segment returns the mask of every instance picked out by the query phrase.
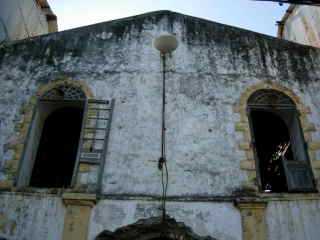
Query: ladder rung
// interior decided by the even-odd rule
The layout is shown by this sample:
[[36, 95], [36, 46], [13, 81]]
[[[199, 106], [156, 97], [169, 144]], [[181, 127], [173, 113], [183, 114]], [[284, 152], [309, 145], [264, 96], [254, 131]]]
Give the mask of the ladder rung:
[[92, 140], [99, 141], [103, 141], [106, 139], [96, 138], [83, 138], [83, 140]]
[[109, 100], [99, 100], [95, 99], [97, 100], [90, 100], [89, 99], [88, 104], [104, 104], [109, 105], [111, 101]]
[[99, 159], [92, 159], [84, 158], [80, 158], [80, 162], [83, 163], [98, 164], [100, 164], [101, 160]]
[[88, 119], [92, 119], [101, 120], [109, 120], [109, 118], [100, 118], [88, 117]]
[[109, 111], [112, 109], [108, 108], [92, 108], [88, 107], [88, 110], [96, 110]]
[[107, 130], [107, 126], [106, 128], [98, 128], [90, 127], [86, 127], [83, 129], [92, 130]]
[[100, 154], [104, 151], [100, 150], [94, 150], [90, 151], [89, 149], [81, 147], [81, 148], [80, 150], [81, 154], [91, 153], [89, 154], [93, 153]]

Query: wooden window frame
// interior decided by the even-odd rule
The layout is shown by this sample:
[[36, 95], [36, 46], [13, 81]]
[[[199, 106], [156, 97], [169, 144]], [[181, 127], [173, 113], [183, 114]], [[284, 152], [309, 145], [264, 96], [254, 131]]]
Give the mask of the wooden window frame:
[[[300, 133], [299, 134], [300, 141], [303, 141], [303, 153], [306, 159], [304, 160], [298, 160], [295, 153], [293, 161], [283, 161], [284, 173], [288, 183], [287, 191], [282, 193], [296, 193], [317, 192], [314, 175], [313, 175], [311, 162], [309, 157], [307, 143], [304, 137], [303, 131], [299, 117], [299, 112], [296, 107], [293, 101], [287, 96], [288, 100], [285, 104], [250, 104], [250, 97], [247, 105], [247, 113], [251, 138], [251, 144], [254, 157], [255, 161], [257, 181], [260, 192], [263, 192], [261, 176], [261, 166], [256, 147], [254, 130], [253, 129], [252, 111], [256, 110], [260, 110], [268, 112], [286, 111], [293, 111], [293, 117], [297, 122]], [[305, 165], [304, 167], [306, 172], [305, 173], [309, 179], [309, 186], [300, 187], [294, 186], [292, 173], [293, 169], [289, 170], [289, 165], [293, 166], [295, 164], [300, 166]], [[288, 125], [289, 134], [292, 139], [292, 132]], [[282, 95], [284, 93], [278, 92]], [[297, 146], [293, 146], [294, 149]], [[256, 93], [254, 92], [252, 95]], [[273, 91], [277, 92], [276, 90]]]

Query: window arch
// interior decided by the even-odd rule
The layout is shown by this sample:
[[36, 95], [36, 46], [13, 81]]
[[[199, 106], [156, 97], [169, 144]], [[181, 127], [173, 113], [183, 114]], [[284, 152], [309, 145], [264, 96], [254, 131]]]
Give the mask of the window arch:
[[74, 173], [78, 147], [80, 136], [86, 99], [86, 95], [81, 88], [68, 84], [59, 84], [45, 92], [38, 98], [28, 136], [27, 143], [26, 143], [19, 173], [18, 186], [25, 186], [51, 188], [65, 188], [70, 187], [73, 174]]
[[78, 87], [68, 84], [61, 84], [51, 89], [44, 93], [41, 97], [42, 100], [85, 100], [86, 98], [86, 96], [84, 92]]
[[[16, 185], [18, 187], [64, 188], [75, 187], [87, 192], [96, 192], [101, 190], [102, 174], [104, 167], [108, 139], [114, 104], [114, 101], [92, 99], [92, 92], [82, 83], [69, 80], [64, 80], [51, 83], [41, 88], [38, 93], [37, 103], [34, 108], [32, 119], [30, 119], [29, 129], [23, 145], [23, 151], [21, 155]], [[96, 177], [89, 178], [85, 176], [89, 174]]]
[[254, 106], [258, 107], [259, 105], [261, 106], [278, 107], [276, 108], [283, 107], [287, 107], [296, 108], [295, 103], [288, 96], [283, 93], [282, 92], [271, 89], [262, 89], [255, 92], [249, 97], [248, 102], [248, 106]]
[[272, 89], [261, 89], [251, 94], [247, 102], [247, 108], [252, 139], [252, 144], [256, 161], [257, 174], [262, 192], [299, 192], [314, 191], [315, 187], [304, 138], [301, 127], [296, 106], [292, 99], [283, 93]]

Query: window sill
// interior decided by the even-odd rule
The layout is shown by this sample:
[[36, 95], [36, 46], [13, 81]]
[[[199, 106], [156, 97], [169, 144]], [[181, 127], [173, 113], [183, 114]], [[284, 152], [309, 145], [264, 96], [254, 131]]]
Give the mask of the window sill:
[[93, 207], [96, 203], [97, 202], [97, 198], [96, 194], [85, 193], [83, 192], [75, 192], [74, 189], [48, 189], [26, 188], [17, 190], [16, 188], [12, 188], [9, 190], [10, 189], [4, 190], [0, 190], [0, 195], [2, 194], [7, 195], [14, 196], [32, 197], [43, 198], [52, 198], [61, 199], [65, 205], [77, 205]]
[[305, 200], [320, 200], [320, 194], [318, 193], [311, 193], [305, 192], [307, 193], [260, 193], [258, 196], [262, 199], [269, 201], [286, 201]]
[[33, 196], [31, 195], [46, 196], [57, 196], [61, 197], [66, 193], [71, 193], [82, 192], [72, 188], [45, 188], [25, 187], [19, 187], [21, 188], [13, 187], [9, 187], [11, 188], [6, 188], [0, 189], [0, 192], [5, 193], [11, 193], [25, 195]]

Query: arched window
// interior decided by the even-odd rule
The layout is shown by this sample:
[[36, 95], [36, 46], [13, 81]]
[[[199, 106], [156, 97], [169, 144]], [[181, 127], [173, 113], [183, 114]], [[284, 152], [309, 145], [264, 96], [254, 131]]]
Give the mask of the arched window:
[[[42, 188], [68, 188], [75, 184], [78, 172], [77, 170], [80, 163], [93, 165], [93, 169], [99, 169], [95, 174], [100, 174], [103, 167], [106, 150], [105, 146], [108, 133], [111, 116], [111, 110], [113, 105], [109, 101], [88, 99], [82, 89], [71, 84], [60, 84], [49, 90], [39, 97], [38, 102], [35, 108], [29, 130], [27, 140], [24, 146], [24, 150], [20, 165], [17, 186], [22, 187], [28, 186]], [[80, 183], [84, 185], [92, 184], [97, 188], [97, 182], [95, 183]]]
[[247, 107], [252, 136], [252, 144], [254, 149], [257, 167], [261, 190], [265, 192], [306, 192], [315, 190], [312, 172], [310, 166], [304, 136], [300, 124], [298, 114], [295, 103], [286, 95], [277, 91], [269, 89], [261, 89], [252, 94], [248, 101]]
[[24, 157], [19, 174], [19, 181], [18, 185], [25, 186], [51, 188], [66, 188], [70, 186], [76, 162], [82, 122], [86, 98], [85, 94], [80, 88], [70, 85], [59, 85], [44, 93], [39, 99], [34, 114], [28, 138], [28, 142], [25, 148]]

